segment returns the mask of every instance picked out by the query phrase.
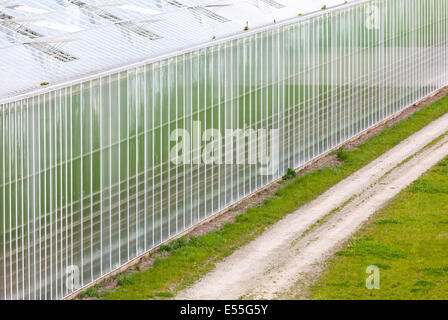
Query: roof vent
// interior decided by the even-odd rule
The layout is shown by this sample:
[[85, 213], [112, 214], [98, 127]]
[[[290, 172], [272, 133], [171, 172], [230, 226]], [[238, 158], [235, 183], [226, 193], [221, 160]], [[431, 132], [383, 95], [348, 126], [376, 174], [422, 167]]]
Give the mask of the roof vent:
[[286, 7], [285, 6], [273, 0], [259, 0], [262, 2], [277, 9], [281, 9]]
[[193, 12], [204, 16], [208, 18], [216, 21], [222, 23], [230, 22], [231, 20], [228, 19], [222, 16], [217, 14], [212, 11], [200, 6], [195, 6], [193, 7], [189, 7], [188, 9]]
[[124, 29], [132, 32], [139, 35], [150, 39], [151, 40], [155, 40], [162, 39], [162, 37], [137, 25], [136, 23], [129, 21], [125, 22], [121, 22], [116, 25], [118, 25], [122, 27]]
[[104, 10], [97, 6], [91, 5], [79, 0], [66, 0], [74, 5], [78, 6], [80, 9], [85, 10], [102, 18], [112, 22], [116, 24], [125, 30], [132, 32], [140, 36], [145, 37], [151, 40], [157, 40], [162, 38], [162, 37], [139, 26], [131, 21], [124, 21], [120, 18]]
[[32, 48], [57, 60], [63, 62], [69, 62], [74, 61], [79, 59], [75, 57], [74, 56], [63, 51], [57, 48], [56, 47], [45, 42], [37, 41], [33, 42], [25, 43], [24, 45]]
[[171, 5], [176, 7], [179, 8], [183, 8], [187, 6], [182, 3], [176, 0], [164, 0]]
[[26, 37], [30, 39], [34, 39], [39, 38], [44, 36], [28, 28], [22, 24], [19, 23], [14, 17], [7, 14], [1, 11], [0, 12], [0, 26], [2, 26], [14, 32]]

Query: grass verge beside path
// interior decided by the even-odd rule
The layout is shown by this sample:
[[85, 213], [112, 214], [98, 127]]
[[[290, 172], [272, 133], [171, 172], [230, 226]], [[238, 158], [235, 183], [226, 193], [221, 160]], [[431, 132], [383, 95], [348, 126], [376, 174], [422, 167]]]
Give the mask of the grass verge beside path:
[[[389, 204], [378, 213], [373, 221], [360, 230], [344, 249], [336, 254], [329, 262], [328, 269], [311, 289], [311, 298], [320, 299], [448, 299], [448, 157], [401, 193]], [[366, 289], [366, 268], [371, 265], [376, 265], [380, 271], [380, 288], [371, 290]]]
[[88, 297], [108, 299], [166, 299], [174, 296], [177, 291], [194, 282], [213, 268], [215, 263], [229, 255], [239, 247], [247, 243], [259, 235], [268, 227], [346, 178], [434, 120], [448, 112], [448, 96], [415, 114], [391, 128], [387, 128], [352, 151], [343, 151], [338, 157], [343, 160], [343, 165], [336, 167], [330, 167], [313, 171], [291, 181], [278, 191], [273, 198], [266, 200], [262, 206], [251, 208], [244, 214], [237, 217], [235, 222], [225, 224], [222, 228], [199, 237], [193, 237], [189, 242], [182, 238], [162, 247], [162, 251], [169, 252], [169, 256], [156, 258], [153, 267], [144, 271], [132, 273], [118, 277], [120, 288], [113, 291], [108, 291], [99, 285], [86, 291], [83, 295]]

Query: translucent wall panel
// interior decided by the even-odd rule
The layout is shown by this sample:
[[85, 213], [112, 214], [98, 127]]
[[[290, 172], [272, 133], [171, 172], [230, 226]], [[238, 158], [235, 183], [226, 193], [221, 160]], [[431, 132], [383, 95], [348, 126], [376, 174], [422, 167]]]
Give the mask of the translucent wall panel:
[[[0, 233], [0, 299], [54, 299], [64, 297], [77, 288], [86, 285], [280, 177], [288, 168], [298, 167], [385, 119], [448, 83], [447, 0], [378, 0], [268, 30], [151, 64], [3, 105], [0, 110]], [[268, 156], [271, 164], [264, 162], [260, 154]]]

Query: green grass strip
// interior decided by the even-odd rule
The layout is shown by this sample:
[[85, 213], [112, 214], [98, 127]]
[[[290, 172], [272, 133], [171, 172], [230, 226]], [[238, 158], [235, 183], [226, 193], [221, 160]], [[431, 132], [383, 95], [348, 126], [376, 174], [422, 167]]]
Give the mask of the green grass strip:
[[[311, 290], [311, 297], [315, 299], [408, 299], [448, 299], [448, 159], [445, 159], [431, 170], [398, 195], [389, 205], [379, 211], [375, 219], [356, 234], [353, 240], [329, 262], [328, 269]], [[367, 277], [366, 268], [371, 265], [376, 265], [379, 269], [379, 289], [367, 289], [366, 282]]]
[[182, 239], [177, 240], [162, 249], [170, 252], [169, 256], [164, 258], [157, 258], [153, 267], [147, 270], [126, 275], [126, 281], [122, 281], [122, 285], [119, 289], [108, 293], [105, 299], [162, 299], [171, 297], [179, 290], [193, 283], [206, 273], [213, 269], [215, 263], [229, 255], [241, 246], [247, 243], [259, 235], [268, 227], [278, 221], [304, 204], [315, 198], [345, 178], [349, 176], [434, 120], [448, 112], [448, 96], [416, 113], [407, 119], [373, 137], [353, 151], [343, 151], [344, 165], [337, 167], [330, 167], [314, 171], [292, 180], [276, 193], [275, 197], [266, 200], [262, 206], [251, 208], [244, 214], [238, 216], [235, 222], [225, 224], [221, 229], [193, 239], [189, 241]]

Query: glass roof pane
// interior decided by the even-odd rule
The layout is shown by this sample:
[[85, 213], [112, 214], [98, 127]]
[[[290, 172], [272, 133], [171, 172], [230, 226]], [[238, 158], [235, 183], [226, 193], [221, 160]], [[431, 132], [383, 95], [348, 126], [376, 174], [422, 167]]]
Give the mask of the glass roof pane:
[[247, 24], [253, 30], [292, 18], [321, 10], [324, 5], [328, 8], [343, 4], [345, 0], [220, 0], [77, 0], [0, 0], [0, 70], [4, 76], [0, 77], [0, 101], [5, 101], [17, 96], [42, 89], [40, 84], [46, 82], [51, 86], [77, 80], [88, 76], [140, 62], [154, 59], [194, 47], [210, 45], [214, 42], [243, 33]]

